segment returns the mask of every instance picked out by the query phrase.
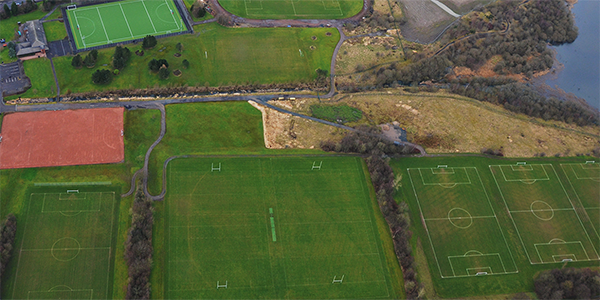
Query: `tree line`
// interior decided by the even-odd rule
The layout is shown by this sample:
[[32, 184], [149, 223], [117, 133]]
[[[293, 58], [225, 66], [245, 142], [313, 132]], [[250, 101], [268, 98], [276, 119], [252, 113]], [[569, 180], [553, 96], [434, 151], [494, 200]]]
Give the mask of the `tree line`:
[[350, 133], [343, 138], [341, 142], [335, 143], [330, 141], [324, 142], [321, 146], [322, 150], [349, 153], [359, 153], [367, 155], [366, 160], [380, 209], [388, 224], [393, 240], [395, 253], [402, 269], [405, 290], [407, 299], [419, 299], [423, 297], [423, 288], [417, 279], [417, 274], [410, 242], [411, 235], [409, 209], [406, 202], [397, 203], [394, 197], [396, 189], [394, 172], [389, 163], [389, 155], [415, 153], [416, 149], [406, 146], [399, 146], [380, 138], [380, 131], [376, 128], [360, 127], [359, 131]]
[[0, 284], [2, 276], [11, 257], [15, 239], [16, 235], [17, 227], [16, 218], [14, 214], [9, 214], [4, 221], [0, 229]]
[[128, 272], [129, 276], [126, 297], [128, 299], [149, 299], [151, 290], [149, 279], [151, 272], [153, 247], [152, 246], [152, 237], [153, 215], [152, 201], [146, 197], [140, 185], [137, 190], [131, 210], [132, 217], [132, 221], [125, 244], [125, 257], [128, 267]]
[[539, 299], [600, 299], [600, 273], [587, 268], [583, 269], [571, 268], [565, 268], [563, 269], [554, 269], [541, 272], [534, 280], [534, 285], [535, 291]]
[[28, 13], [38, 9], [36, 2], [35, 4], [32, 0], [28, 0], [17, 6], [16, 2], [12, 2], [11, 6], [10, 7], [5, 3], [3, 7], [2, 11], [0, 11], [0, 20], [2, 20], [10, 18], [10, 17]]

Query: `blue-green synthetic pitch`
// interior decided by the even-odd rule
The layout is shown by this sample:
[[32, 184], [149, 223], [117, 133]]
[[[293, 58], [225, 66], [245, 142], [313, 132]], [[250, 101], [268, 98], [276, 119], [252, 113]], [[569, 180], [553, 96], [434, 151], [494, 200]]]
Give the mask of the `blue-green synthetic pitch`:
[[295, 299], [318, 298], [395, 298], [375, 221], [375, 217], [361, 159], [353, 157], [236, 158], [214, 157], [210, 158], [177, 159], [170, 162], [168, 167], [167, 212], [167, 272], [165, 286], [165, 299], [204, 298], [210, 299], [289, 298]]
[[15, 245], [13, 260], [16, 264], [16, 271], [10, 281], [7, 295], [12, 299], [106, 299], [112, 297], [112, 264], [114, 259], [115, 209], [116, 200], [115, 191], [107, 187], [69, 187], [48, 187], [31, 189], [24, 216], [18, 223], [19, 244]]
[[185, 31], [187, 29], [175, 5], [173, 0], [128, 0], [104, 4], [80, 7], [66, 11], [77, 49], [87, 48], [142, 38], [148, 35], [158, 35]]

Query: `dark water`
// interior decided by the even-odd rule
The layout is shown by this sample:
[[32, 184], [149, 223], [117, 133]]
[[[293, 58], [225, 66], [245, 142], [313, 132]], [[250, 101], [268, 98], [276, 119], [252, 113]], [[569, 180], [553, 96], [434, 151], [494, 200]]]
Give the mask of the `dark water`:
[[546, 80], [546, 84], [552, 87], [556, 86], [568, 93], [572, 93], [579, 97], [584, 99], [592, 106], [600, 109], [600, 0], [579, 0], [574, 6], [572, 10], [575, 17], [575, 24], [579, 30], [579, 34], [574, 43], [553, 47], [557, 53], [556, 59], [564, 65], [564, 69], [555, 76]]

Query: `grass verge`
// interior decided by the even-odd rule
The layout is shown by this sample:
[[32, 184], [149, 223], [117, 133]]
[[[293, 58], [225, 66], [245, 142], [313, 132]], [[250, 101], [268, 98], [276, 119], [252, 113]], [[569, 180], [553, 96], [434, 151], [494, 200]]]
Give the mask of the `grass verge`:
[[55, 21], [51, 21], [53, 22], [47, 22], [43, 23], [44, 30], [46, 34], [47, 41], [53, 41], [65, 39], [67, 36], [65, 25], [63, 22]]
[[35, 98], [54, 97], [56, 96], [55, 83], [54, 77], [52, 72], [50, 60], [46, 58], [39, 58], [37, 59], [27, 60], [23, 62], [23, 65], [25, 73], [31, 80], [32, 87], [23, 93], [21, 94], [5, 97], [5, 100], [11, 100], [19, 98]]
[[[310, 82], [317, 78], [316, 69], [328, 70], [333, 50], [339, 38], [339, 33], [336, 29], [324, 28], [226, 28], [214, 23], [195, 26], [195, 33], [160, 39], [158, 45], [153, 49], [145, 51], [145, 56], [132, 55], [129, 63], [110, 84], [102, 86], [94, 85], [91, 81], [91, 74], [98, 69], [111, 69], [111, 57], [114, 52], [114, 48], [100, 50], [97, 64], [93, 69], [84, 68], [77, 70], [71, 66], [71, 56], [56, 58], [54, 62], [63, 94], [124, 89], [182, 86], [211, 86], [306, 82]], [[166, 59], [169, 63], [169, 70], [181, 70], [183, 74], [179, 77], [171, 76], [165, 80], [159, 80], [158, 75], [148, 70], [148, 62], [152, 59]], [[173, 57], [179, 52], [176, 48], [177, 43], [182, 43], [181, 57]], [[186, 69], [181, 63], [186, 58], [191, 66]], [[142, 47], [134, 45], [129, 48], [134, 52]]]

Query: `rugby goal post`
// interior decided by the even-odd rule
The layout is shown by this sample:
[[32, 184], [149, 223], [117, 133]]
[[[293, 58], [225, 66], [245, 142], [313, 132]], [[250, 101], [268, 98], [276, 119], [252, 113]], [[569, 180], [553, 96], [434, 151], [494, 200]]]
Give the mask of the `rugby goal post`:
[[73, 5], [68, 5], [66, 8], [66, 10], [75, 10], [77, 8], [76, 5], [77, 4], [71, 4]]
[[221, 163], [215, 164], [216, 163], [212, 163], [211, 166], [211, 172], [217, 171], [220, 172], [221, 170]]
[[225, 288], [226, 289], [228, 285], [228, 281], [227, 280], [225, 284], [220, 284], [220, 281], [217, 281], [217, 289], [221, 288]]
[[323, 161], [320, 161], [318, 165], [316, 161], [314, 161], [312, 166], [312, 170], [320, 170], [322, 166]]
[[332, 282], [332, 284], [339, 283], [339, 284], [343, 283], [343, 278], [344, 280], [345, 275], [341, 275], [343, 276], [339, 279], [337, 279], [337, 276], [334, 276], [334, 278]]

